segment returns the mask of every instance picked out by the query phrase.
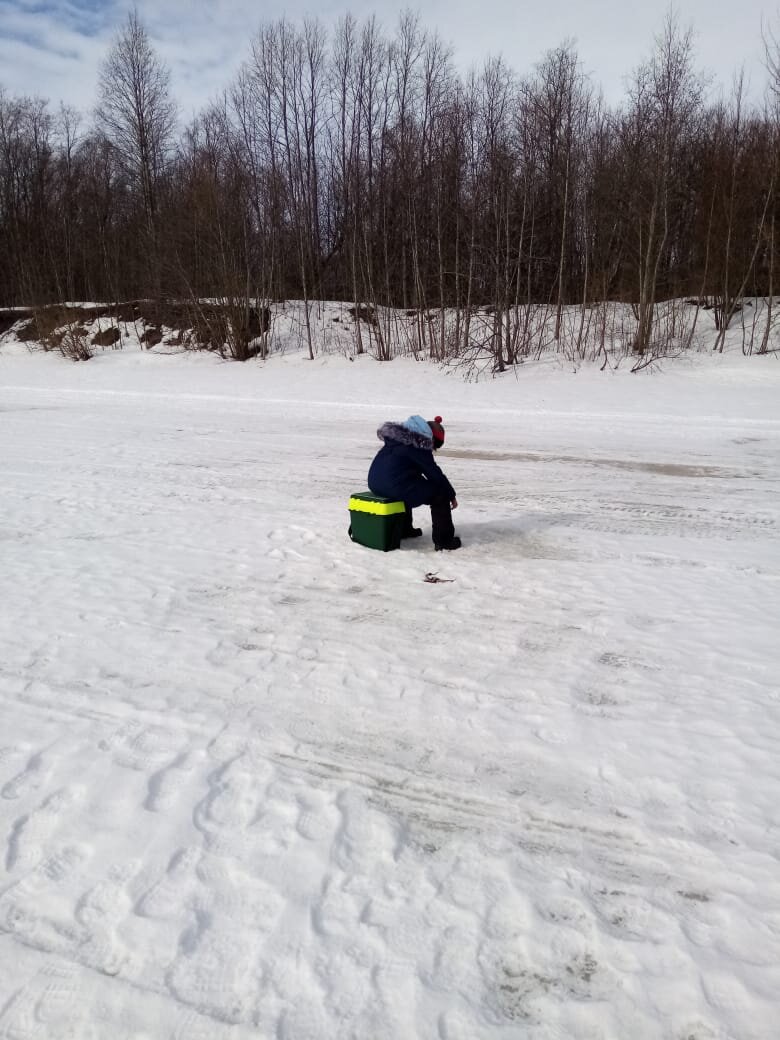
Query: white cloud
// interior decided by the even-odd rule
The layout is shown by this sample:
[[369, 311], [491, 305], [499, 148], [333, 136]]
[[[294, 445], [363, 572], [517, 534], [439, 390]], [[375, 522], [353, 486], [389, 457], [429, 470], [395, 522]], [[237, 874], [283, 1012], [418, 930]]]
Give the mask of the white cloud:
[[[598, 0], [584, 4], [575, 0], [560, 0], [532, 8], [512, 0], [422, 0], [415, 6], [424, 27], [435, 30], [452, 47], [458, 67], [480, 66], [488, 54], [501, 54], [518, 73], [528, 72], [547, 50], [568, 38], [574, 39], [584, 67], [612, 102], [623, 98], [625, 77], [649, 52], [666, 15], [664, 6], [630, 5], [623, 0]], [[185, 121], [229, 84], [249, 51], [250, 41], [261, 21], [285, 16], [292, 21], [312, 13], [329, 29], [349, 10], [359, 18], [374, 12], [387, 31], [392, 31], [398, 19], [398, 6], [324, 2], [315, 8], [299, 0], [268, 0], [260, 7], [255, 0], [211, 0], [206, 4], [187, 0], [138, 0], [138, 12], [159, 55], [170, 66], [174, 94]], [[87, 112], [94, 106], [99, 65], [132, 5], [109, 0], [73, 0], [46, 5], [38, 0], [0, 0], [0, 81], [9, 92], [45, 95], [56, 105], [61, 99]], [[713, 72], [715, 81], [728, 91], [735, 69], [744, 62], [756, 100], [761, 95], [766, 76], [762, 65], [761, 14], [779, 23], [777, 14], [765, 8], [761, 0], [743, 0], [736, 15], [730, 0], [678, 0], [675, 8], [681, 25], [694, 27], [698, 65]]]

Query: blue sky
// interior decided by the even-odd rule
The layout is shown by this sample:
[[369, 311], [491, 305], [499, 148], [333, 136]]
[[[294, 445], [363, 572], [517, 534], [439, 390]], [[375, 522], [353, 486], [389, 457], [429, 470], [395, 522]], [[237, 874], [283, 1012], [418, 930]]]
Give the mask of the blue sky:
[[[611, 101], [624, 97], [625, 76], [651, 51], [654, 34], [663, 26], [667, 3], [633, 5], [629, 0], [552, 0], [528, 5], [518, 0], [423, 0], [414, 6], [424, 26], [435, 31], [452, 46], [457, 63], [462, 69], [481, 64], [488, 55], [499, 53], [520, 73], [530, 70], [549, 48], [573, 37], [584, 67]], [[396, 23], [399, 7], [385, 3], [278, 0], [138, 0], [137, 9], [157, 51], [170, 68], [174, 93], [185, 122], [230, 81], [249, 49], [249, 41], [261, 20], [315, 15], [327, 28], [348, 10], [359, 18], [373, 12], [390, 31]], [[87, 112], [94, 106], [98, 66], [132, 5], [111, 0], [0, 0], [0, 85], [13, 94], [40, 94], [56, 104], [61, 100]], [[760, 96], [765, 79], [762, 63], [762, 18], [780, 36], [780, 10], [760, 0], [742, 0], [736, 8], [732, 0], [682, 0], [674, 5], [681, 24], [694, 28], [698, 65], [712, 73], [716, 84], [728, 91], [737, 67], [744, 62], [754, 99]]]

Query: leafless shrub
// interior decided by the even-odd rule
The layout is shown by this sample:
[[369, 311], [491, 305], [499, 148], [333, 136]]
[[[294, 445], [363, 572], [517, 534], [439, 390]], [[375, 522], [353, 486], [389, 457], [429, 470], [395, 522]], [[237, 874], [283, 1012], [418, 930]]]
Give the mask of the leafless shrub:
[[76, 361], [86, 361], [93, 357], [93, 352], [89, 343], [87, 331], [82, 325], [70, 324], [63, 330], [59, 340], [58, 347], [63, 357]]
[[681, 300], [671, 300], [655, 306], [651, 326], [652, 334], [642, 354], [635, 357], [631, 368], [631, 372], [638, 372], [664, 359], [680, 357], [690, 345], [689, 327], [693, 320], [689, 310]]

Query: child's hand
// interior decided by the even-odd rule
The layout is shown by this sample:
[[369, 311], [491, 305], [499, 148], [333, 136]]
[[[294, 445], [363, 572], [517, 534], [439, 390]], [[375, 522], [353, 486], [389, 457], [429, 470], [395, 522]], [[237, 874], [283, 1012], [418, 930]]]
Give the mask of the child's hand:
[[451, 507], [453, 510], [457, 508], [458, 507], [458, 503], [456, 498], [452, 498], [454, 499], [451, 502]]

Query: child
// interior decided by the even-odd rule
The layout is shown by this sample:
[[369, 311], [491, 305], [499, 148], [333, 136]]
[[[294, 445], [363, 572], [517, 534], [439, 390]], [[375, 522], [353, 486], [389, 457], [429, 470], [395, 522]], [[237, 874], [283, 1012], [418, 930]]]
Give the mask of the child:
[[455, 550], [461, 547], [461, 539], [455, 535], [451, 512], [457, 505], [456, 493], [446, 476], [436, 463], [432, 453], [444, 444], [445, 433], [440, 415], [429, 423], [416, 414], [401, 423], [386, 422], [377, 431], [377, 437], [385, 443], [375, 457], [369, 469], [368, 484], [373, 494], [395, 500], [403, 500], [406, 507], [405, 527], [402, 537], [416, 537], [422, 534], [421, 529], [412, 527], [412, 509], [423, 504], [429, 505], [431, 510], [433, 542], [436, 550]]

